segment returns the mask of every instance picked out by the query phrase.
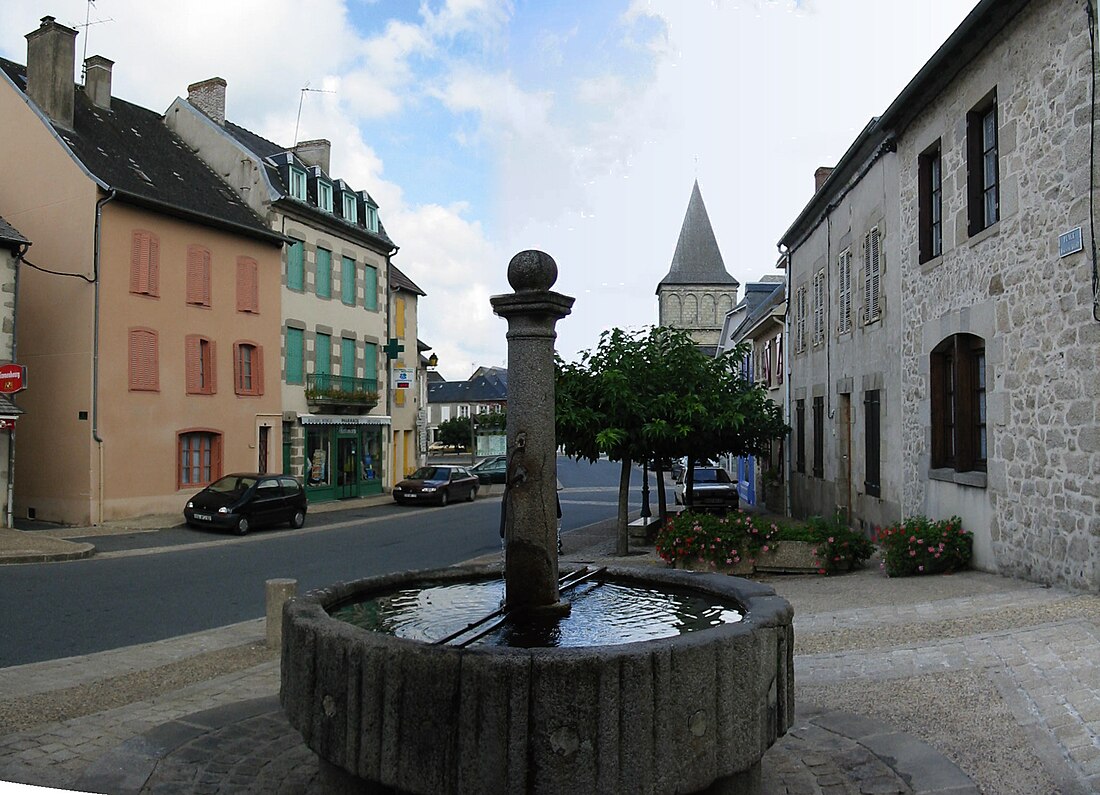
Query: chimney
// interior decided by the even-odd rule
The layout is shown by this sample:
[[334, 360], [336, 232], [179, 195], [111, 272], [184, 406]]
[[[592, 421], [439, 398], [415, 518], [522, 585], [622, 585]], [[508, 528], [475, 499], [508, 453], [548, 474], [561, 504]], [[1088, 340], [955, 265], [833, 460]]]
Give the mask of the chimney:
[[817, 169], [814, 174], [815, 184], [815, 193], [820, 190], [823, 185], [829, 178], [833, 171], [833, 167], [822, 166]]
[[74, 99], [75, 41], [76, 31], [60, 24], [51, 16], [44, 16], [38, 29], [26, 35], [27, 43], [27, 96], [52, 121], [69, 129], [73, 129]]
[[325, 139], [318, 139], [298, 143], [294, 148], [295, 154], [306, 164], [310, 166], [319, 166], [325, 174], [329, 174], [330, 164], [331, 142]]
[[85, 72], [84, 89], [85, 93], [94, 105], [105, 110], [110, 110], [111, 102], [111, 86], [113, 61], [101, 56], [96, 55], [85, 59]]
[[227, 83], [223, 78], [215, 77], [188, 86], [188, 102], [206, 115], [219, 125], [224, 127], [225, 119], [225, 99]]

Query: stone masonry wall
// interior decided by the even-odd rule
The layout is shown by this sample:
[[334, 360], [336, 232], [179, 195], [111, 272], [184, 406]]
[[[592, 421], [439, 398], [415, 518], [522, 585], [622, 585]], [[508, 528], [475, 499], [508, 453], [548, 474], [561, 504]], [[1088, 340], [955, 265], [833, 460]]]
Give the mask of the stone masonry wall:
[[[1090, 135], [1095, 122], [1089, 89], [1093, 68], [1085, 6], [1070, 0], [1034, 0], [899, 137], [904, 313], [902, 382], [905, 402], [903, 504], [905, 513], [940, 517], [962, 512], [965, 526], [977, 534], [976, 544], [983, 567], [1044, 582], [1100, 591], [1100, 324], [1093, 319], [1089, 192], [1096, 179], [1090, 172]], [[956, 332], [983, 336], [987, 345], [988, 463], [986, 476], [967, 483], [930, 478], [929, 353], [939, 341]], [[997, 99], [1001, 201], [1000, 221], [969, 238], [966, 217], [966, 114], [995, 88]], [[943, 167], [944, 253], [923, 265], [917, 261], [918, 155], [940, 138]], [[1082, 228], [1084, 251], [1059, 258], [1057, 236], [1076, 227]]]

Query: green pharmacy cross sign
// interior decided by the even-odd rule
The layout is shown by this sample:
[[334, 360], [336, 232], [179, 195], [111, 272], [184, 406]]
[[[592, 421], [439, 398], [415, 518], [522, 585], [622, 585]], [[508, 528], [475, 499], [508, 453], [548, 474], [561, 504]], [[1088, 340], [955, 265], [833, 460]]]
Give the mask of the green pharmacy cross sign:
[[399, 343], [397, 338], [390, 338], [387, 345], [383, 347], [387, 354], [388, 360], [396, 360], [405, 349], [404, 346]]

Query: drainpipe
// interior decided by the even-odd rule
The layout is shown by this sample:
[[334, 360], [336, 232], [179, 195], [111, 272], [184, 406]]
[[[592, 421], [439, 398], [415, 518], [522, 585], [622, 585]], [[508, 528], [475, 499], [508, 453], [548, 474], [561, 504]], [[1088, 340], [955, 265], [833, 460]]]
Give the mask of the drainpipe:
[[[16, 431], [14, 427], [9, 431], [8, 468], [8, 478], [6, 499], [7, 503], [5, 521], [5, 526], [9, 529], [14, 527], [13, 505], [14, 493], [14, 476]], [[15, 257], [14, 282], [14, 294], [12, 318], [12, 336], [11, 361], [16, 363], [17, 341], [17, 326], [19, 266], [29, 248], [29, 243], [19, 244]]]
[[95, 218], [93, 264], [93, 281], [95, 286], [94, 301], [93, 352], [92, 413], [92, 435], [98, 450], [97, 519], [95, 524], [102, 525], [103, 517], [104, 473], [103, 469], [104, 457], [104, 439], [99, 435], [98, 416], [99, 348], [101, 288], [99, 278], [99, 270], [101, 254], [102, 207], [117, 196], [117, 190], [110, 188], [107, 196], [96, 201]]
[[[792, 419], [790, 376], [791, 369], [789, 363], [793, 357], [793, 349], [790, 331], [790, 309], [792, 305], [791, 282], [791, 273], [793, 268], [792, 253], [790, 249], [784, 250], [784, 246], [778, 246], [781, 255], [787, 257], [787, 265], [785, 275], [785, 291], [788, 308], [783, 320], [784, 352], [784, 401], [785, 417], [788, 421]], [[792, 460], [795, 452], [790, 433], [788, 437], [787, 452], [784, 462], [785, 469], [784, 512], [786, 516], [791, 516], [791, 489], [793, 473]]]
[[[391, 421], [388, 442], [390, 450], [389, 461], [396, 465], [397, 451], [394, 441], [394, 416], [390, 384], [392, 376], [391, 370], [393, 361], [387, 351], [385, 359], [385, 380], [383, 385], [379, 385], [386, 395], [386, 412]], [[386, 287], [384, 302], [386, 323], [385, 344], [387, 347], [390, 341], [392, 318], [390, 295], [391, 291], [391, 258], [400, 249], [395, 245], [386, 255], [385, 265]], [[391, 488], [404, 476], [398, 477], [396, 471], [391, 471]], [[390, 469], [395, 470], [396, 466]]]

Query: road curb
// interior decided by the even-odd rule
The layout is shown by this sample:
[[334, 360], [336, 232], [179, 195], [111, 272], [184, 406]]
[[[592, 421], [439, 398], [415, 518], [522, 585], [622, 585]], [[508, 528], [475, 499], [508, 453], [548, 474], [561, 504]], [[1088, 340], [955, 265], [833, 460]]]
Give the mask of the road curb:
[[85, 559], [93, 556], [96, 551], [95, 546], [89, 543], [63, 542], [77, 548], [76, 549], [52, 552], [0, 552], [0, 565], [30, 564], [69, 561]]

